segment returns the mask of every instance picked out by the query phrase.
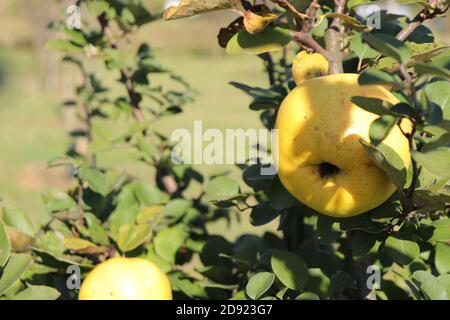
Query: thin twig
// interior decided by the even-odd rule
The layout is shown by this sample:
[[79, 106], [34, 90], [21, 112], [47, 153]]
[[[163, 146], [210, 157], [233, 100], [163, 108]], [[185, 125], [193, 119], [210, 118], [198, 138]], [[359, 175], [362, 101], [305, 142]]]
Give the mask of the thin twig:
[[[308, 18], [307, 14], [304, 14], [300, 12], [287, 0], [270, 0], [273, 2], [277, 4], [281, 7], [291, 12], [301, 19], [306, 19]], [[317, 1], [312, 1], [315, 2]]]
[[[135, 85], [131, 75], [127, 69], [120, 69], [122, 80], [126, 86], [127, 91], [135, 120], [139, 123], [142, 123], [146, 120], [140, 106], [141, 96], [138, 92], [135, 91]], [[156, 164], [157, 173], [160, 178], [166, 192], [172, 195], [176, 193], [178, 189], [178, 186], [174, 178], [167, 167]], [[107, 39], [111, 48], [118, 49], [118, 45], [114, 37], [108, 21], [104, 13], [98, 17], [98, 19], [103, 33]], [[160, 160], [160, 156], [156, 155], [154, 158], [157, 164]]]
[[[426, 21], [435, 17], [438, 15], [443, 14], [447, 12], [450, 6], [450, 3], [446, 7], [440, 8], [435, 8], [432, 12], [427, 8], [422, 9], [411, 21], [411, 22], [407, 24], [405, 28], [404, 28], [396, 35], [396, 39], [401, 41], [405, 41], [416, 29]], [[377, 63], [382, 57], [382, 55], [378, 55], [373, 62]], [[365, 69], [371, 65], [367, 62], [361, 69], [361, 70]]]
[[311, 33], [316, 19], [316, 14], [317, 10], [320, 6], [316, 0], [311, 2], [311, 3], [306, 12], [307, 19], [303, 20], [301, 30], [297, 32], [293, 33], [293, 40], [301, 45], [318, 53], [319, 53], [329, 60], [331, 57], [327, 51], [314, 39]]
[[432, 11], [431, 11], [427, 8], [425, 8], [418, 13], [411, 21], [411, 22], [396, 35], [396, 38], [401, 41], [405, 41], [422, 23], [437, 16], [438, 15], [443, 14], [449, 9], [450, 5], [449, 3], [448, 5], [442, 8], [436, 8]]
[[[414, 198], [415, 194], [415, 190], [420, 172], [420, 171], [414, 158], [411, 155], [411, 159], [413, 174], [411, 184], [408, 189], [406, 195], [406, 202], [404, 205], [404, 214], [406, 215], [415, 209], [415, 203]], [[417, 96], [412, 77], [411, 76], [404, 65], [400, 65], [399, 70], [402, 76], [405, 80], [408, 85], [413, 107], [415, 111], [415, 117], [420, 119], [420, 113]], [[414, 138], [416, 131], [416, 127], [417, 121], [412, 121], [412, 129], [410, 133], [405, 133], [408, 140], [408, 144], [410, 152], [414, 151]]]
[[276, 81], [275, 76], [274, 63], [272, 55], [269, 51], [266, 56], [267, 66], [267, 71], [270, 85], [272, 86], [274, 85]]

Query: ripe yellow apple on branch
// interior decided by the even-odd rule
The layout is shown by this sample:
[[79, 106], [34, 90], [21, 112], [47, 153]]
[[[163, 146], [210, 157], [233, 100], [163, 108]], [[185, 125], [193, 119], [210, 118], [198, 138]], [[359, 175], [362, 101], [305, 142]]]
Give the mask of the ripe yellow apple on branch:
[[[369, 142], [369, 127], [378, 116], [362, 109], [351, 102], [352, 96], [360, 96], [384, 100], [394, 104], [398, 103], [397, 98], [383, 87], [378, 85], [362, 86], [358, 84], [358, 74], [335, 74], [303, 81], [285, 98], [278, 113], [276, 127], [279, 131], [279, 177], [286, 189], [299, 200], [319, 212], [328, 215], [338, 217], [349, 217], [364, 213], [380, 205], [394, 193], [395, 187], [384, 172], [371, 160], [360, 141]], [[403, 160], [405, 167], [410, 167], [410, 156], [408, 142], [398, 126], [395, 126], [383, 143], [397, 152]], [[403, 120], [401, 124], [404, 132], [408, 132], [412, 129], [408, 120]]]

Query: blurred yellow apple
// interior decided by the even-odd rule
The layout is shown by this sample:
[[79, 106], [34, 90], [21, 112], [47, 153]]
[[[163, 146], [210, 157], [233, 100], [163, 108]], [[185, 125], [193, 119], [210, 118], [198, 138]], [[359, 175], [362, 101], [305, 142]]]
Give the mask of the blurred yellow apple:
[[149, 261], [141, 258], [131, 258], [117, 257], [108, 260], [96, 266], [88, 275], [81, 286], [79, 294], [79, 300], [172, 300], [172, 293], [169, 280], [165, 273], [161, 271], [158, 267]]

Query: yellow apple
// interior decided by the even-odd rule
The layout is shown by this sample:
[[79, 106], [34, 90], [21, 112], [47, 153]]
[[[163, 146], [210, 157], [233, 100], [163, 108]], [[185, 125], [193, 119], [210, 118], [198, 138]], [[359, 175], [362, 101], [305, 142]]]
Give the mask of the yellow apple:
[[[398, 103], [397, 98], [383, 87], [374, 85], [366, 86], [358, 85], [358, 74], [335, 74], [303, 81], [283, 101], [277, 116], [276, 127], [279, 131], [278, 152], [278, 172], [281, 182], [290, 193], [303, 203], [321, 213], [336, 217], [350, 217], [366, 212], [385, 202], [395, 192], [395, 187], [384, 172], [370, 159], [360, 141], [369, 141], [369, 126], [379, 115], [365, 111], [351, 102], [352, 96], [362, 96], [381, 99], [394, 104]], [[410, 164], [410, 156], [408, 142], [398, 126], [395, 126], [383, 142], [398, 153], [407, 168]], [[405, 131], [411, 130], [411, 124], [405, 118], [400, 125]]]
[[79, 294], [79, 300], [172, 300], [172, 293], [169, 280], [165, 273], [161, 271], [158, 267], [149, 261], [141, 258], [132, 258], [116, 257], [108, 260], [96, 266], [88, 275], [81, 286]]
[[301, 51], [294, 59], [292, 67], [292, 71], [293, 79], [298, 86], [302, 81], [314, 78], [323, 76], [328, 74], [329, 63], [325, 57], [318, 53], [309, 53], [305, 51]]

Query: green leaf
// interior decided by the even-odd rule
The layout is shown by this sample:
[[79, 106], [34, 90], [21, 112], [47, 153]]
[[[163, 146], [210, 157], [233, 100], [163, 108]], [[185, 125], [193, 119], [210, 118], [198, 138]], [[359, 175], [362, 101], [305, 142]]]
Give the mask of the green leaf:
[[372, 47], [377, 50], [385, 56], [389, 56], [394, 58], [398, 61], [402, 63], [406, 63], [411, 56], [411, 52], [409, 48], [402, 42], [396, 39], [395, 37], [388, 34], [378, 33], [367, 33], [363, 35], [363, 40], [369, 44]]
[[319, 242], [326, 245], [331, 243], [337, 240], [341, 237], [342, 233], [339, 229], [338, 224], [337, 222], [327, 216], [323, 215], [319, 215], [317, 221], [317, 235], [319, 239]]
[[447, 299], [449, 299], [450, 295], [450, 274], [445, 274], [441, 275], [437, 278], [440, 284], [444, 287], [446, 291]]
[[144, 258], [152, 262], [158, 266], [162, 271], [167, 273], [172, 270], [172, 264], [168, 262], [161, 257], [156, 253], [154, 249], [154, 245], [152, 243], [146, 246], [146, 248], [147, 252]]
[[[348, 273], [340, 270], [331, 276], [331, 286], [333, 290], [334, 295], [336, 296], [348, 288], [355, 289], [357, 289], [357, 284], [355, 279]], [[355, 241], [352, 241], [352, 245], [355, 244]]]
[[56, 255], [62, 255], [66, 249], [66, 247], [64, 246], [62, 238], [53, 231], [47, 231], [36, 240], [36, 246], [46, 251]]
[[440, 147], [430, 151], [422, 153], [423, 152], [413, 151], [412, 154], [413, 158], [422, 166], [432, 173], [438, 176], [446, 179], [450, 178], [450, 147]]
[[377, 243], [377, 236], [376, 236], [372, 234], [357, 230], [354, 234], [352, 241], [352, 250], [354, 257], [362, 257], [368, 254], [371, 250], [371, 249], [375, 247]]
[[265, 293], [269, 290], [273, 283], [275, 279], [275, 274], [268, 272], [260, 272], [251, 277], [248, 282], [246, 288], [246, 292], [249, 297], [254, 300], [258, 299]]
[[418, 63], [426, 61], [445, 53], [449, 51], [450, 46], [444, 46], [434, 43], [417, 43], [411, 42], [409, 45], [411, 48], [413, 55], [408, 63], [408, 66], [414, 65]]
[[331, 218], [334, 220], [339, 222], [339, 227], [341, 231], [360, 230], [364, 231], [368, 233], [372, 233], [374, 234], [383, 232], [385, 228], [385, 224], [373, 220], [371, 216], [371, 212], [376, 212], [382, 210], [386, 212], [390, 208], [386, 209], [385, 207], [389, 207], [390, 202], [386, 201], [385, 203], [374, 209], [368, 212], [367, 214], [359, 215], [347, 218]]
[[360, 30], [361, 31], [366, 29], [367, 27], [366, 25], [360, 22], [360, 21], [353, 17], [342, 13], [328, 13], [320, 17], [333, 18], [338, 18], [346, 24], [352, 27], [356, 30]]
[[80, 238], [71, 237], [67, 237], [63, 239], [64, 246], [70, 250], [72, 250], [77, 251], [89, 248], [90, 247], [95, 247], [97, 246], [93, 243], [87, 240]]
[[389, 111], [391, 112], [399, 115], [402, 116], [406, 115], [407, 116], [413, 117], [415, 116], [415, 112], [412, 107], [409, 104], [402, 102], [399, 103], [391, 107]]
[[396, 76], [386, 72], [380, 70], [374, 69], [370, 69], [363, 72], [359, 75], [358, 82], [361, 85], [380, 85], [393, 84], [398, 86], [402, 86], [401, 80]]
[[184, 216], [184, 215], [188, 210], [188, 209], [192, 207], [192, 201], [185, 199], [177, 199], [170, 201], [161, 211], [161, 215], [165, 218], [175, 221], [179, 219]]
[[441, 284], [439, 280], [435, 277], [428, 271], [423, 271], [422, 270], [414, 272], [413, 277], [414, 282], [416, 283], [427, 299], [436, 300], [447, 300], [447, 295], [445, 287]]
[[153, 240], [154, 246], [156, 253], [168, 262], [175, 263], [176, 255], [178, 251], [184, 244], [187, 237], [187, 233], [181, 227], [177, 226], [178, 227], [173, 227], [164, 229], [158, 232]]
[[294, 290], [300, 291], [305, 288], [308, 281], [308, 270], [305, 263], [297, 254], [288, 251], [276, 250], [272, 253], [271, 263], [272, 269], [275, 274], [280, 281], [287, 287]]
[[229, 54], [249, 53], [258, 55], [267, 52], [280, 50], [288, 44], [293, 39], [289, 31], [278, 27], [275, 28], [269, 27], [262, 32], [255, 35], [251, 35], [245, 30], [243, 30], [232, 37], [228, 43], [225, 51]]
[[435, 264], [436, 268], [440, 274], [443, 274], [450, 273], [450, 245], [449, 245], [445, 243], [437, 243], [435, 249]]
[[80, 172], [83, 178], [88, 182], [89, 186], [93, 191], [98, 193], [104, 196], [108, 195], [112, 190], [119, 177], [117, 173], [113, 171], [109, 171], [105, 173], [97, 169], [89, 168], [85, 167], [80, 170]]
[[101, 221], [93, 214], [89, 212], [84, 212], [84, 216], [88, 226], [78, 226], [78, 229], [82, 235], [89, 238], [97, 244], [104, 245], [110, 245], [108, 234], [104, 227], [102, 225]]
[[135, 194], [136, 198], [143, 204], [148, 206], [153, 205], [166, 203], [170, 198], [167, 194], [164, 193], [155, 186], [149, 183], [139, 182], [134, 186]]
[[223, 254], [230, 256], [233, 252], [233, 247], [231, 243], [221, 236], [213, 235], [208, 238], [206, 242], [200, 255], [201, 260], [203, 265], [207, 266], [218, 265], [225, 265], [230, 261], [224, 258]]
[[315, 293], [322, 299], [329, 299], [331, 292], [331, 283], [329, 277], [319, 268], [308, 268], [308, 283], [306, 289]]
[[174, 291], [181, 291], [187, 296], [192, 299], [197, 298], [201, 298], [205, 299], [209, 296], [208, 295], [204, 287], [201, 286], [187, 278], [182, 278], [180, 275], [177, 274], [173, 275], [169, 275], [169, 277], [171, 281], [171, 283], [174, 287]]
[[298, 200], [289, 193], [283, 185], [280, 180], [277, 175], [267, 187], [266, 192], [270, 206], [276, 210], [280, 211], [281, 210], [286, 209], [299, 204]]
[[61, 39], [53, 39], [48, 41], [45, 45], [45, 49], [48, 50], [62, 51], [70, 53], [79, 53], [83, 51], [83, 46], [81, 46], [73, 42]]
[[269, 202], [263, 202], [258, 205], [254, 208], [253, 208], [251, 213], [250, 216], [250, 223], [254, 226], [261, 226], [266, 224], [272, 221], [278, 217], [279, 216], [279, 212], [271, 207], [268, 203]]
[[87, 42], [86, 38], [84, 34], [81, 30], [71, 29], [67, 28], [64, 28], [64, 33], [70, 37], [71, 42], [78, 45], [83, 46], [87, 44]]
[[390, 235], [385, 242], [385, 249], [388, 255], [395, 261], [401, 265], [406, 265], [410, 263], [414, 260], [419, 256], [420, 250], [418, 244], [412, 241], [399, 239]]
[[109, 8], [109, 4], [104, 0], [99, 0], [95, 1], [90, 1], [86, 2], [86, 5], [89, 12], [94, 16], [99, 16], [103, 13], [107, 11]]
[[14, 300], [56, 300], [60, 295], [60, 294], [56, 289], [46, 286], [30, 286], [16, 295], [15, 295], [13, 299]]
[[262, 175], [261, 172], [261, 166], [259, 165], [253, 165], [246, 168], [243, 173], [243, 179], [246, 184], [255, 190], [259, 191], [265, 189], [266, 186], [272, 181], [273, 177], [273, 176], [266, 175]]
[[46, 204], [46, 208], [51, 212], [58, 212], [72, 209], [76, 207], [77, 205], [76, 203], [67, 193], [59, 191], [50, 191], [45, 194], [44, 200]]
[[30, 236], [34, 236], [35, 231], [32, 223], [30, 219], [27, 214], [20, 210], [15, 208], [9, 208], [3, 207], [3, 213], [2, 218], [4, 223], [8, 226], [10, 226], [20, 231], [21, 232]]
[[233, 180], [227, 177], [223, 176], [219, 176], [210, 181], [205, 190], [205, 198], [209, 201], [213, 201], [217, 202], [226, 200], [231, 198], [239, 194], [240, 192], [239, 184]]
[[304, 292], [296, 297], [295, 300], [320, 300], [318, 296], [315, 294], [311, 292]]
[[151, 238], [154, 225], [150, 224], [143, 224], [133, 225], [127, 224], [121, 226], [119, 230], [118, 239], [118, 245], [120, 250], [125, 253], [132, 250], [136, 248]]
[[353, 52], [361, 59], [374, 58], [378, 55], [378, 52], [370, 47], [370, 46], [362, 41], [362, 37], [361, 33], [358, 33], [351, 37], [350, 42], [350, 47]]
[[415, 65], [414, 68], [417, 74], [422, 75], [434, 75], [436, 76], [445, 78], [450, 79], [450, 71], [442, 67], [429, 63], [422, 63]]
[[438, 105], [442, 109], [443, 113], [443, 118], [450, 120], [450, 82], [442, 80], [435, 80], [426, 85], [424, 89], [427, 96], [429, 100]]
[[156, 147], [150, 140], [148, 137], [142, 137], [138, 139], [137, 144], [138, 149], [142, 151], [149, 159], [150, 160], [158, 154], [158, 151]]
[[429, 241], [449, 241], [450, 239], [450, 219], [441, 219], [439, 220], [435, 220], [432, 224], [433, 229], [433, 233]]
[[370, 98], [362, 96], [355, 96], [351, 98], [351, 101], [359, 107], [369, 112], [380, 115], [380, 116], [388, 114], [390, 114], [390, 110], [389, 109], [392, 105], [386, 101], [381, 100], [376, 98]]
[[6, 229], [6, 227], [2, 220], [0, 220], [0, 267], [2, 267], [5, 265], [9, 258], [11, 250], [11, 246]]
[[427, 98], [427, 109], [426, 120], [429, 125], [438, 125], [443, 119], [443, 112], [439, 105], [431, 101]]
[[396, 117], [388, 114], [385, 114], [380, 117], [372, 122], [369, 129], [369, 136], [372, 143], [376, 146], [380, 144], [388, 135], [393, 127], [395, 126], [397, 119]]
[[375, 162], [375, 164], [383, 170], [387, 175], [392, 182], [398, 187], [404, 188], [403, 187], [408, 184], [408, 173], [400, 156], [391, 148], [385, 144], [381, 144], [376, 147], [370, 145], [363, 141], [361, 141], [362, 145], [366, 150], [371, 159]]
[[125, 7], [122, 11], [121, 13], [121, 17], [126, 23], [133, 24], [136, 20], [133, 14], [129, 8]]
[[257, 97], [249, 106], [250, 109], [256, 111], [272, 109], [275, 109], [279, 107], [280, 103], [281, 102], [277, 99], [272, 99], [264, 97]]
[[9, 260], [4, 269], [0, 279], [0, 296], [4, 294], [15, 282], [21, 278], [24, 273], [31, 265], [33, 260], [31, 256], [27, 254], [12, 254]]

